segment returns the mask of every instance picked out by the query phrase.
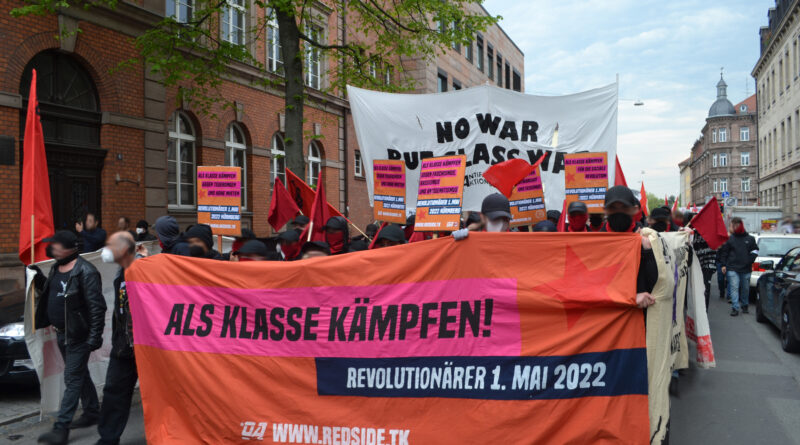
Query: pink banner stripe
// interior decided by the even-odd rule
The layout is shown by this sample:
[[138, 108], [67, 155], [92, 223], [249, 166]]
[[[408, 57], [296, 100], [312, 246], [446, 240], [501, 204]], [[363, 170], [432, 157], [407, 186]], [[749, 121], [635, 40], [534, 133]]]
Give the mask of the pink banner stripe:
[[[520, 320], [517, 304], [517, 284], [515, 279], [458, 279], [452, 280], [389, 285], [259, 289], [220, 288], [128, 282], [134, 327], [135, 343], [167, 350], [283, 357], [349, 357], [464, 356], [519, 355], [521, 348]], [[230, 329], [225, 329], [226, 337], [221, 336], [226, 305], [231, 315], [235, 306], [246, 309], [244, 337], [253, 332], [257, 309], [265, 309], [269, 332], [278, 330], [270, 318], [273, 308], [284, 308], [282, 338], [242, 338], [242, 313], [240, 308], [235, 320], [235, 338], [230, 338]], [[376, 306], [381, 306], [384, 316], [391, 305], [398, 305], [397, 321], [394, 339], [389, 340], [390, 330], [384, 332], [383, 341], [379, 337], [379, 329], [375, 328], [373, 340], [369, 340], [371, 317]], [[417, 305], [419, 314], [416, 326], [406, 330], [405, 339], [399, 339], [403, 303]], [[479, 330], [475, 336], [469, 322], [461, 329], [462, 309], [466, 306], [476, 309], [475, 300], [481, 301]], [[445, 331], [454, 332], [453, 338], [440, 338], [440, 320], [443, 302], [457, 302], [455, 308], [447, 312], [449, 322], [445, 324]], [[360, 313], [364, 314], [366, 338], [362, 340], [355, 328], [355, 336], [351, 340], [351, 328]], [[337, 307], [340, 317], [344, 307], [349, 307], [344, 323], [334, 324], [335, 329], [330, 330], [332, 310]], [[430, 310], [427, 326], [427, 338], [421, 338], [421, 322], [426, 302]], [[287, 324], [287, 314], [291, 308], [300, 308], [303, 314], [295, 317], [296, 325]], [[485, 323], [486, 299], [492, 299], [491, 322], [487, 327]], [[176, 329], [175, 304], [183, 304], [182, 316]], [[313, 307], [320, 308], [311, 318], [318, 325], [306, 327], [306, 321]], [[201, 319], [203, 305], [214, 305], [214, 310]], [[287, 339], [288, 332], [296, 333], [309, 329], [294, 341]], [[174, 320], [169, 335], [165, 335], [172, 315]], [[188, 307], [194, 305], [191, 319], [187, 321]], [[313, 341], [307, 333], [317, 336]], [[332, 332], [335, 336], [332, 342], [329, 337]]]

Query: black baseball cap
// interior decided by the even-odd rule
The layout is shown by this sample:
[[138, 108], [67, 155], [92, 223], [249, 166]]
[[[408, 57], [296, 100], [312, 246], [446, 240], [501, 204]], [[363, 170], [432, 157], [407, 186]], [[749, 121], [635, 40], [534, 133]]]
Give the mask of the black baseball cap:
[[304, 244], [301, 249], [301, 255], [306, 253], [309, 251], [319, 251], [323, 252], [327, 255], [330, 255], [331, 253], [329, 244], [327, 242], [319, 241], [309, 241]]
[[632, 191], [626, 186], [618, 185], [608, 189], [605, 196], [604, 206], [607, 207], [618, 202], [630, 207], [634, 207], [638, 205], [638, 203]]
[[294, 230], [288, 230], [280, 233], [277, 238], [279, 242], [293, 243], [299, 241], [299, 234]]
[[390, 224], [381, 229], [378, 233], [376, 237], [376, 241], [384, 239], [392, 242], [396, 242], [402, 244], [406, 243], [405, 234], [401, 227], [394, 224]]
[[292, 224], [297, 225], [304, 225], [309, 224], [310, 220], [307, 216], [303, 215], [299, 215], [292, 220]]
[[46, 238], [41, 241], [53, 244], [51, 243], [56, 243], [61, 244], [63, 248], [68, 249], [74, 249], [78, 247], [78, 238], [73, 232], [65, 230], [61, 230], [56, 232], [53, 236]]
[[547, 219], [550, 219], [559, 220], [561, 216], [561, 212], [557, 210], [547, 210], [546, 215]]
[[669, 219], [671, 214], [670, 210], [666, 209], [663, 207], [657, 207], [651, 211], [650, 215], [653, 220], [658, 221], [665, 221]]
[[237, 252], [237, 254], [244, 254], [257, 255], [262, 257], [267, 258], [268, 254], [268, 250], [266, 246], [263, 242], [253, 239], [252, 239], [245, 242], [242, 246]]
[[584, 203], [580, 201], [575, 201], [569, 204], [567, 213], [570, 214], [574, 213], [578, 213], [587, 214], [588, 212], [588, 208], [585, 203]]
[[537, 223], [533, 228], [533, 232], [557, 232], [557, 228], [555, 224], [548, 220], [544, 220]]
[[482, 203], [481, 212], [487, 219], [492, 220], [499, 218], [506, 218], [510, 220], [512, 216], [510, 212], [510, 207], [508, 199], [503, 195], [499, 193], [494, 193], [485, 197]]

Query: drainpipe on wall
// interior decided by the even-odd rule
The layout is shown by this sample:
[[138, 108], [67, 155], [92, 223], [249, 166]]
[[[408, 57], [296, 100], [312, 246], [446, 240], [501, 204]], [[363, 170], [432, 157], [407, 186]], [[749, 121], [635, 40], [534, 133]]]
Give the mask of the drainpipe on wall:
[[[349, 106], [343, 108], [343, 139], [345, 156], [344, 157], [344, 200], [345, 208], [343, 210], [345, 216], [349, 217], [349, 196], [348, 192], [349, 186], [349, 173], [348, 166], [349, 154], [348, 131], [348, 119]], [[347, 27], [347, 19], [346, 15], [347, 5], [347, 0], [342, 0], [342, 45], [346, 45]], [[346, 98], [346, 89], [344, 94]], [[348, 103], [349, 104], [349, 99], [347, 99]]]

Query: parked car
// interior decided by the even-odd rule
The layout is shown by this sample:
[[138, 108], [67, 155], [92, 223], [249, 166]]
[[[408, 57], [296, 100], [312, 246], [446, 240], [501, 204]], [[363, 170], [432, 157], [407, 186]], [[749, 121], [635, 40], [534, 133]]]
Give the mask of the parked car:
[[781, 347], [788, 352], [800, 352], [800, 274], [800, 248], [796, 247], [792, 249], [781, 258], [777, 264], [770, 260], [765, 261], [760, 265], [765, 271], [758, 280], [756, 307], [756, 321], [763, 323], [768, 321], [780, 329]]
[[24, 337], [23, 315], [25, 300], [25, 293], [24, 289], [18, 289], [0, 295], [0, 383], [35, 383], [37, 378], [33, 364], [28, 353]]
[[800, 247], [800, 234], [791, 234], [765, 233], [758, 235], [754, 235], [759, 249], [759, 255], [754, 262], [750, 279], [751, 295], [755, 295], [754, 291], [757, 285], [758, 279], [764, 271], [760, 264], [766, 261], [772, 261], [777, 264], [783, 256], [790, 250], [796, 247]]

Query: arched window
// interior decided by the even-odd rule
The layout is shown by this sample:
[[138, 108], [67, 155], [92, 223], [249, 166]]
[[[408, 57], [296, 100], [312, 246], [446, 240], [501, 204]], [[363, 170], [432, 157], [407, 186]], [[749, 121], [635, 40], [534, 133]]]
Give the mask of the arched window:
[[225, 162], [227, 166], [241, 167], [241, 208], [247, 209], [247, 197], [246, 186], [247, 182], [246, 143], [244, 133], [239, 125], [231, 122], [226, 133], [225, 149], [226, 151]]
[[175, 112], [172, 116], [169, 123], [168, 160], [168, 176], [167, 180], [168, 192], [168, 202], [170, 206], [180, 207], [195, 206], [195, 185], [196, 171], [195, 148], [195, 133], [190, 121], [187, 116], [179, 112]]
[[286, 184], [285, 147], [283, 137], [280, 133], [277, 133], [273, 136], [271, 152], [272, 159], [271, 180], [273, 184], [276, 177], [280, 178], [283, 183]]
[[318, 184], [322, 166], [322, 151], [317, 141], [312, 141], [309, 146], [308, 155], [308, 180], [307, 182], [309, 186], [314, 187]]

